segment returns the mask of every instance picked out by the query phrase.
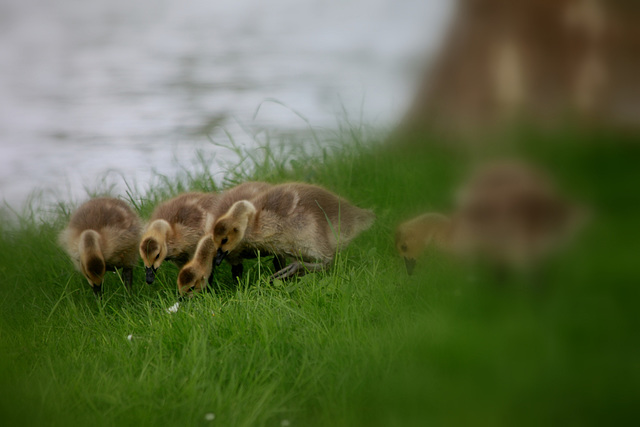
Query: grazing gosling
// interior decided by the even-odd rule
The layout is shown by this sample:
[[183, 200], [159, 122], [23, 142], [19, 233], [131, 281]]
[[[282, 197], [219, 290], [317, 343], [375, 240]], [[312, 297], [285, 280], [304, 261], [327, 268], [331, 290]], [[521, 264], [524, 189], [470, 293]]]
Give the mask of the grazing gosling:
[[183, 297], [186, 293], [190, 295], [195, 292], [200, 292], [206, 288], [205, 282], [212, 283], [213, 274], [213, 263], [215, 252], [213, 237], [210, 233], [200, 238], [194, 256], [179, 272], [177, 282], [179, 295]]
[[413, 273], [417, 260], [426, 248], [432, 245], [439, 249], [451, 252], [455, 252], [453, 220], [446, 216], [438, 213], [425, 213], [399, 225], [396, 231], [395, 240], [396, 249], [404, 259], [406, 268], [409, 275]]
[[[212, 285], [213, 273], [215, 266], [216, 247], [211, 233], [201, 237], [193, 257], [180, 271], [178, 277], [178, 291], [181, 296], [190, 295], [195, 292], [199, 292], [206, 288], [205, 281]], [[224, 259], [232, 265], [232, 276], [235, 280], [241, 277], [243, 270], [242, 260], [249, 258], [256, 258], [258, 255], [258, 251], [242, 250], [233, 251]], [[275, 271], [281, 270], [285, 264], [285, 260], [282, 256], [274, 255], [273, 260]], [[260, 257], [267, 257], [271, 255], [270, 253], [260, 252]]]
[[155, 273], [165, 260], [170, 261], [181, 267], [193, 256], [197, 243], [207, 228], [211, 227], [214, 219], [211, 214], [216, 208], [219, 195], [211, 193], [189, 192], [166, 201], [156, 207], [145, 230], [139, 245], [139, 251], [146, 270], [146, 282], [151, 285], [155, 278]]
[[216, 266], [230, 253], [239, 253], [249, 250], [265, 252], [294, 259], [292, 263], [273, 274], [271, 279], [282, 279], [297, 275], [326, 269], [334, 257], [337, 251], [343, 248], [354, 238], [373, 224], [376, 215], [371, 211], [362, 209], [352, 205], [347, 201], [323, 188], [313, 185], [298, 183], [289, 183], [275, 186], [251, 201], [243, 200], [234, 203], [228, 211], [215, 222], [213, 236], [216, 252]]
[[127, 287], [131, 288], [134, 267], [138, 258], [137, 247], [142, 229], [140, 220], [131, 208], [123, 201], [113, 198], [97, 198], [88, 201], [79, 207], [71, 217], [68, 227], [62, 231], [59, 237], [59, 243], [69, 255], [77, 270], [83, 273], [96, 295], [101, 295], [105, 271], [122, 267], [124, 280]]
[[[205, 282], [212, 283], [215, 258], [215, 248], [211, 247], [212, 239], [213, 223], [207, 233], [199, 241], [193, 256], [191, 260], [183, 266], [178, 276], [178, 290], [181, 295], [193, 291], [200, 291], [206, 287]], [[218, 216], [225, 213], [237, 200], [251, 200], [274, 186], [263, 182], [246, 182], [223, 192], [220, 196], [214, 216]], [[240, 251], [229, 256], [226, 260], [231, 264], [233, 277], [238, 278], [242, 276], [243, 268], [242, 260], [246, 258], [253, 258], [257, 255], [252, 251]], [[281, 268], [282, 260], [275, 256], [273, 264]], [[269, 254], [262, 253], [263, 257]]]

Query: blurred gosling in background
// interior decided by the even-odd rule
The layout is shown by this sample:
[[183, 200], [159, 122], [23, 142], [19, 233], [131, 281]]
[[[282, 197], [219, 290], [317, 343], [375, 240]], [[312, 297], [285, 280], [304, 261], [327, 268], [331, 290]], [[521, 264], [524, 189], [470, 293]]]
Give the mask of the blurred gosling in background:
[[398, 225], [395, 237], [395, 243], [398, 253], [403, 257], [408, 274], [411, 275], [415, 267], [417, 260], [427, 247], [433, 246], [441, 250], [452, 252], [456, 252], [454, 241], [454, 232], [453, 221], [447, 216], [437, 213], [426, 213]]
[[456, 220], [456, 229], [468, 244], [469, 248], [492, 263], [522, 272], [535, 270], [550, 256], [554, 254], [574, 237], [579, 228], [584, 225], [586, 218], [585, 209], [579, 207], [558, 191], [548, 174], [539, 168], [519, 160], [501, 160], [487, 163], [479, 167], [457, 193]]

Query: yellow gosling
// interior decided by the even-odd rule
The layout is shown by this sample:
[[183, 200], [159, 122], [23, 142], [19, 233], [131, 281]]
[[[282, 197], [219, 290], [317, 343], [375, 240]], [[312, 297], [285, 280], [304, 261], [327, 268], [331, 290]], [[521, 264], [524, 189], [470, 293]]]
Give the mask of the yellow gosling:
[[156, 272], [164, 261], [171, 261], [181, 267], [192, 257], [199, 239], [213, 222], [212, 212], [214, 212], [218, 203], [219, 195], [212, 193], [189, 192], [166, 201], [156, 207], [144, 232], [139, 245], [139, 251], [146, 270], [146, 281], [149, 285], [154, 282]]
[[454, 231], [453, 222], [450, 218], [438, 213], [425, 213], [399, 225], [396, 231], [395, 240], [396, 249], [403, 258], [405, 262], [407, 273], [411, 275], [416, 265], [417, 260], [427, 247], [433, 246], [441, 250], [450, 251], [454, 251]]

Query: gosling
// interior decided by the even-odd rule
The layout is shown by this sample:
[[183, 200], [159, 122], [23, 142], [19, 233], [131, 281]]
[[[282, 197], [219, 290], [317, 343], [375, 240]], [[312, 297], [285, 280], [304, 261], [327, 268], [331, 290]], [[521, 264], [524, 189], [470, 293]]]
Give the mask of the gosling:
[[137, 248], [142, 228], [140, 220], [131, 208], [123, 201], [113, 198], [97, 198], [88, 201], [79, 207], [71, 217], [68, 227], [59, 234], [59, 243], [69, 255], [77, 270], [83, 273], [97, 297], [101, 295], [104, 276], [107, 270], [123, 269], [123, 276], [127, 289], [131, 287], [133, 275], [133, 268], [136, 264], [138, 257]]
[[454, 223], [452, 219], [444, 215], [437, 213], [426, 213], [400, 224], [396, 230], [395, 241], [396, 248], [399, 254], [403, 257], [408, 275], [412, 275], [418, 259], [427, 247], [433, 246], [440, 250], [451, 252], [458, 252], [454, 240]]
[[524, 162], [511, 160], [493, 162], [483, 165], [471, 178], [459, 193], [456, 211], [456, 229], [469, 241], [475, 252], [501, 268], [530, 272], [536, 269], [545, 259], [567, 243], [584, 223], [586, 219], [585, 210], [570, 202], [558, 192], [554, 184], [544, 171]]
[[139, 251], [146, 270], [146, 282], [151, 285], [155, 279], [156, 272], [164, 261], [171, 261], [180, 268], [193, 256], [197, 243], [207, 227], [207, 220], [210, 227], [214, 220], [211, 214], [216, 208], [219, 195], [212, 193], [189, 192], [166, 201], [156, 207], [145, 230], [139, 245]]
[[219, 265], [225, 257], [232, 253], [241, 253], [247, 251], [259, 251], [293, 259], [292, 263], [274, 273], [270, 280], [283, 279], [296, 275], [325, 270], [333, 259], [337, 251], [343, 249], [356, 236], [370, 227], [376, 218], [374, 212], [354, 206], [344, 199], [318, 186], [299, 183], [289, 183], [275, 186], [257, 197], [253, 201], [243, 200], [234, 203], [228, 211], [216, 221], [213, 231], [214, 246], [216, 250], [215, 264]]

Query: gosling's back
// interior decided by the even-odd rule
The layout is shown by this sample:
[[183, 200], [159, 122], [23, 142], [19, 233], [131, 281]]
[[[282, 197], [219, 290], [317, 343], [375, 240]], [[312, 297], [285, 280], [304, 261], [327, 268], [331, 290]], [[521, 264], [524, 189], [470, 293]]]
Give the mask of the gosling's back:
[[114, 267], [129, 267], [135, 265], [138, 256], [137, 247], [141, 232], [141, 225], [140, 220], [134, 211], [123, 201], [118, 199], [104, 197], [90, 200], [79, 207], [70, 218], [69, 226], [60, 234], [60, 243], [67, 252], [74, 260], [78, 260], [80, 256], [78, 246], [80, 236], [84, 230], [94, 230], [101, 236], [101, 249], [106, 265]]
[[162, 203], [155, 208], [150, 218], [150, 222], [160, 219], [167, 221], [170, 224], [179, 224], [194, 229], [201, 229], [204, 225], [206, 212], [215, 210], [219, 195], [212, 193], [190, 192], [177, 196]]
[[[275, 186], [255, 199], [254, 204], [257, 211], [255, 222], [257, 229], [252, 231], [266, 238], [270, 238], [277, 244], [285, 246], [290, 245], [292, 249], [307, 250], [321, 254], [323, 258], [332, 257], [336, 251], [345, 246], [361, 232], [369, 228], [373, 223], [375, 216], [372, 211], [359, 208], [337, 195], [319, 186], [299, 183], [289, 183]], [[297, 256], [296, 252], [289, 255]]]

